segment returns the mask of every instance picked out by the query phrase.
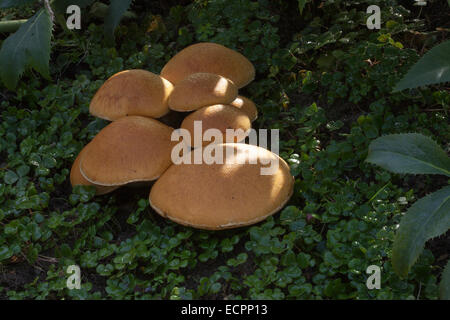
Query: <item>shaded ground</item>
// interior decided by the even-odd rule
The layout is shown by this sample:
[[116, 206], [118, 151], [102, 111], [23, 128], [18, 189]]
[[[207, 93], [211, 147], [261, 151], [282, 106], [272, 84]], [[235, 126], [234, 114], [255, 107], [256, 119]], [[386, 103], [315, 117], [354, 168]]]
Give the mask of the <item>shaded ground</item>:
[[[33, 267], [22, 257], [14, 257], [9, 264], [0, 266], [0, 287], [4, 287], [8, 290], [22, 291], [25, 285], [32, 282], [37, 278], [44, 280], [51, 263], [40, 259]], [[119, 230], [117, 234], [117, 242], [132, 237], [135, 231], [126, 221], [129, 213], [136, 209], [135, 197], [147, 198], [149, 187], [143, 188], [124, 188], [115, 192], [119, 213], [115, 217]], [[186, 281], [186, 288], [195, 288], [200, 278], [212, 276], [212, 270], [216, 270], [218, 266], [224, 265], [229, 258], [239, 252], [245, 252], [244, 244], [246, 239], [242, 239], [236, 247], [232, 254], [222, 254], [216, 259], [203, 263], [199, 263]], [[324, 103], [320, 106], [326, 110], [327, 116], [330, 120], [340, 120], [344, 122], [343, 131], [348, 131], [351, 125], [367, 108], [347, 102], [335, 103], [332, 108]], [[405, 176], [400, 184], [405, 190], [414, 189], [417, 196], [421, 197], [438, 189], [447, 184], [447, 178], [441, 177]], [[445, 0], [431, 3], [426, 12], [420, 13], [426, 16], [427, 24], [427, 31], [435, 31], [437, 27], [450, 27], [450, 13]], [[446, 234], [429, 241], [425, 247], [431, 250], [436, 258], [436, 265], [443, 267], [449, 258], [450, 238], [450, 231]], [[155, 13], [167, 12], [173, 4], [184, 4], [190, 1], [157, 1], [147, 5], [141, 1], [136, 1], [137, 5], [150, 10]], [[106, 278], [99, 276], [93, 269], [91, 274], [88, 270], [82, 274], [93, 284], [94, 291], [104, 291]], [[286, 35], [282, 42], [290, 42], [290, 35], [302, 28], [298, 25], [293, 26], [289, 19], [280, 19], [279, 28], [284, 31], [279, 34]], [[254, 273], [255, 267], [250, 253], [249, 260], [235, 269], [241, 275]], [[181, 122], [180, 114], [172, 113], [162, 121], [176, 127]], [[55, 198], [50, 201], [51, 208], [61, 211], [68, 210], [68, 204]], [[315, 98], [299, 95], [291, 98], [302, 105], [308, 105], [315, 101]], [[215, 295], [208, 297], [211, 299], [226, 298], [229, 293], [227, 285], [222, 282], [223, 287], [222, 291]], [[58, 197], [67, 198], [71, 192], [70, 185], [67, 181], [64, 190], [58, 190]], [[165, 221], [152, 211], [158, 224]], [[419, 14], [420, 8], [413, 7], [414, 12]], [[0, 299], [7, 299], [5, 295], [0, 292]], [[0, 99], [6, 99], [9, 97], [0, 95]], [[0, 161], [0, 167], [4, 166], [4, 162]], [[329, 139], [336, 139], [331, 135]], [[427, 187], [431, 185], [432, 189]]]

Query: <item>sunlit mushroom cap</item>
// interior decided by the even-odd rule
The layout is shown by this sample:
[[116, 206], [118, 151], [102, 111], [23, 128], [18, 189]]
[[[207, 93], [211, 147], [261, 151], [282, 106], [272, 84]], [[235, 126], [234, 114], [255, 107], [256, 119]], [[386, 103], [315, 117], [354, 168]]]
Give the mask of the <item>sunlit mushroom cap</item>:
[[[201, 108], [192, 113], [184, 119], [180, 128], [188, 130], [191, 136], [191, 141], [186, 141], [187, 144], [193, 146], [200, 146], [194, 143], [194, 139], [199, 137], [195, 132], [195, 121], [201, 121], [201, 136], [203, 136], [204, 132], [209, 129], [218, 129], [222, 134], [222, 140], [216, 142], [239, 142], [245, 139], [248, 134], [248, 131], [251, 127], [251, 122], [248, 116], [238, 108], [228, 105], [219, 104]], [[227, 129], [234, 130], [235, 135], [229, 139], [227, 139]], [[203, 141], [202, 145], [206, 145], [210, 143], [210, 141]]]
[[254, 102], [248, 98], [244, 97], [245, 96], [238, 95], [236, 99], [232, 102], [229, 104], [238, 108], [248, 116], [252, 122], [256, 120], [258, 116], [258, 111]]
[[164, 115], [169, 111], [168, 106], [168, 98], [173, 89], [173, 85], [167, 80], [158, 75], [145, 70], [127, 70], [115, 74], [108, 79], [99, 89], [94, 96], [90, 104], [90, 113], [97, 117], [113, 121], [125, 116], [137, 115], [158, 118]]
[[[224, 164], [185, 164], [173, 165], [156, 181], [151, 190], [149, 197], [150, 204], [157, 213], [178, 223], [196, 228], [213, 230], [233, 228], [253, 224], [263, 220], [281, 209], [286, 203], [293, 192], [294, 181], [287, 163], [275, 154], [265, 149], [253, 145], [228, 143], [214, 146], [224, 153]], [[261, 168], [269, 168], [271, 164], [263, 165], [269, 161], [278, 162], [278, 167], [274, 166], [272, 175], [261, 175]], [[234, 152], [231, 156], [226, 156], [227, 152]], [[252, 165], [251, 160], [257, 163]]]
[[116, 187], [96, 185], [90, 182], [84, 178], [80, 171], [80, 160], [84, 152], [85, 148], [83, 148], [78, 155], [75, 160], [72, 166], [70, 173], [70, 180], [72, 187], [73, 187], [77, 185], [90, 186], [95, 186], [97, 195], [101, 195], [106, 194], [113, 191], [119, 187], [117, 185]]
[[253, 80], [255, 76], [255, 70], [253, 65], [248, 59], [238, 52], [215, 43], [199, 43], [189, 46], [183, 49], [168, 61], [161, 71], [161, 76], [167, 79], [175, 85], [191, 74], [195, 73], [204, 72], [211, 73], [223, 76], [231, 80], [238, 88], [242, 88]]
[[205, 106], [217, 104], [229, 104], [238, 96], [238, 88], [230, 81], [224, 77], [215, 74], [207, 73], [193, 73], [175, 85], [174, 89], [169, 97], [169, 108], [176, 111], [190, 111], [198, 109]]
[[173, 128], [167, 126], [154, 119], [137, 116], [128, 116], [111, 123], [101, 130], [88, 145], [83, 153], [80, 164], [81, 174], [91, 183], [107, 186], [115, 186], [138, 181], [151, 181], [156, 179], [171, 165], [171, 151], [173, 144], [171, 140], [171, 135]]

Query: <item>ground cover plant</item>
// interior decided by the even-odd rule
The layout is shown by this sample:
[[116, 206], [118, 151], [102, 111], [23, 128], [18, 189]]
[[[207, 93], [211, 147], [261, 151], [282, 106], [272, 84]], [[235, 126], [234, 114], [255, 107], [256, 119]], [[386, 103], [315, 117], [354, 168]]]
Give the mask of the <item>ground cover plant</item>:
[[[395, 272], [402, 277], [406, 276], [422, 251], [427, 240], [445, 233], [450, 227], [450, 218], [448, 214], [450, 202], [450, 188], [447, 186], [417, 201], [410, 207], [401, 221], [394, 242], [392, 254], [392, 263]], [[370, 144], [368, 157], [366, 161], [380, 166], [392, 172], [398, 173], [429, 174], [443, 174], [450, 177], [450, 159], [443, 150], [431, 139], [423, 135], [414, 133], [406, 134], [392, 134], [383, 136], [376, 139]], [[442, 279], [440, 286], [443, 298], [449, 299], [447, 291], [449, 286], [447, 282], [450, 267], [448, 263], [441, 275]]]
[[[408, 1], [304, 1], [232, 0], [160, 1], [150, 2], [135, 0], [128, 9], [133, 16], [117, 25], [113, 43], [105, 31], [105, 20], [83, 9], [81, 30], [65, 31], [58, 23], [53, 26], [48, 77], [27, 67], [15, 87], [0, 83], [0, 299], [384, 299], [438, 299], [441, 276], [449, 256], [450, 240], [448, 232], [429, 241], [408, 273], [402, 278], [395, 273], [392, 262], [395, 235], [404, 214], [417, 200], [447, 186], [450, 180], [444, 175], [407, 175], [389, 172], [365, 161], [372, 141], [385, 135], [415, 132], [431, 137], [448, 155], [450, 134], [449, 117], [450, 94], [446, 83], [394, 92], [395, 86], [426, 52], [449, 38], [448, 1], [430, 1], [422, 8], [410, 5]], [[188, 45], [204, 41], [219, 43], [244, 54], [255, 66], [257, 78], [242, 91], [258, 105], [259, 117], [253, 124], [255, 128], [280, 129], [280, 154], [290, 165], [296, 180], [292, 198], [281, 212], [254, 226], [217, 232], [195, 230], [167, 221], [152, 211], [148, 203], [148, 188], [122, 188], [106, 196], [94, 197], [95, 191], [92, 187], [71, 188], [69, 180], [70, 167], [78, 152], [109, 122], [89, 116], [89, 101], [108, 76], [125, 69], [141, 68], [158, 74], [170, 57]], [[1, 9], [0, 20], [28, 19], [42, 9], [42, 3], [25, 1], [24, 7]], [[366, 8], [376, 3], [382, 10], [381, 30], [368, 30]], [[381, 267], [381, 289], [368, 290], [366, 270], [371, 264]], [[67, 267], [78, 264], [81, 269], [81, 290], [67, 289]], [[0, 45], [4, 45], [10, 33], [1, 33]]]

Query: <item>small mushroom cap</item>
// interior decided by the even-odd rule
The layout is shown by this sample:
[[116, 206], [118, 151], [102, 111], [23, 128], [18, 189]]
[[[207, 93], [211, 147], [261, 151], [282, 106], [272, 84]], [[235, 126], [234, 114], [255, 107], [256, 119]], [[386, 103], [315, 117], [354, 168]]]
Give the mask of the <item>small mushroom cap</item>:
[[215, 43], [198, 43], [186, 47], [169, 60], [163, 68], [161, 72], [161, 76], [167, 79], [175, 85], [191, 74], [195, 73], [204, 72], [220, 75], [229, 79], [239, 88], [244, 87], [254, 79], [255, 75], [255, 69], [253, 65], [248, 59], [238, 52]]
[[94, 184], [90, 182], [84, 178], [80, 171], [80, 160], [86, 148], [83, 148], [78, 155], [75, 160], [72, 166], [70, 173], [70, 180], [72, 187], [77, 186], [75, 185], [91, 186], [95, 186], [97, 195], [101, 195], [109, 193], [117, 189], [118, 187], [103, 186]]
[[[248, 116], [238, 108], [228, 105], [219, 104], [201, 108], [197, 110], [186, 117], [181, 124], [181, 128], [188, 130], [191, 136], [191, 141], [186, 141], [187, 144], [191, 146], [195, 146], [194, 140], [195, 138], [195, 121], [201, 121], [202, 130], [201, 132], [202, 136], [207, 129], [217, 129], [223, 134], [222, 138], [223, 140], [218, 142], [239, 142], [245, 139], [248, 134], [248, 131], [251, 127], [251, 122]], [[226, 129], [234, 129], [236, 134], [231, 140], [226, 137]], [[206, 145], [212, 143], [209, 141], [203, 141], [202, 145]]]
[[[157, 213], [180, 224], [197, 228], [214, 230], [234, 228], [253, 224], [263, 220], [281, 209], [289, 199], [293, 192], [294, 181], [287, 163], [275, 154], [267, 150], [253, 145], [228, 143], [214, 146], [222, 151], [227, 162], [223, 164], [185, 164], [173, 165], [156, 181], [151, 190], [149, 197], [150, 204]], [[269, 168], [270, 164], [262, 165], [263, 161], [278, 161], [278, 168], [275, 168], [272, 175], [261, 175], [261, 167]], [[234, 152], [234, 155], [226, 156], [227, 152]], [[249, 160], [257, 161], [253, 165]]]
[[131, 182], [156, 180], [171, 164], [171, 150], [174, 144], [171, 140], [172, 128], [165, 125], [154, 119], [137, 116], [131, 116], [122, 118], [111, 123], [101, 130], [88, 145], [81, 158], [80, 169], [82, 176], [92, 183], [107, 186], [123, 185]]
[[193, 73], [175, 85], [174, 89], [169, 97], [169, 108], [176, 111], [192, 111], [202, 107], [217, 104], [229, 104], [238, 96], [238, 88], [228, 79], [219, 75], [208, 73]]
[[168, 98], [173, 89], [173, 85], [167, 80], [158, 75], [145, 70], [128, 70], [117, 73], [109, 78], [99, 89], [94, 96], [90, 104], [90, 113], [94, 116], [108, 120], [113, 121], [125, 116], [136, 115], [158, 118], [164, 115], [169, 111], [168, 106]]
[[248, 116], [252, 122], [256, 120], [258, 116], [258, 111], [254, 102], [248, 98], [241, 95], [238, 95], [236, 99], [232, 102], [229, 104], [238, 108]]

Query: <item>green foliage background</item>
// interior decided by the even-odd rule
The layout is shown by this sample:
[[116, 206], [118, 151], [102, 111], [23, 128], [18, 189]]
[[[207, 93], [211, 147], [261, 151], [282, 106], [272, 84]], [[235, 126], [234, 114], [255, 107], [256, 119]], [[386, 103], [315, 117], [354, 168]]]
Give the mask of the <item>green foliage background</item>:
[[[64, 33], [57, 29], [54, 34], [50, 68], [51, 80], [46, 80], [31, 71], [25, 73], [14, 93], [0, 86], [0, 297], [11, 299], [159, 299], [219, 298], [238, 299], [436, 299], [438, 295], [437, 281], [443, 266], [427, 247], [406, 278], [401, 280], [394, 272], [390, 260], [395, 232], [403, 212], [418, 198], [448, 183], [433, 176], [408, 178], [390, 173], [364, 162], [371, 140], [385, 134], [417, 131], [431, 136], [448, 151], [450, 94], [440, 86], [391, 94], [393, 87], [419, 57], [417, 48], [401, 45], [406, 33], [422, 26], [409, 11], [392, 1], [326, 1], [321, 8], [312, 2], [225, 0], [201, 0], [176, 5], [146, 8], [138, 1], [132, 6], [140, 15], [139, 19], [120, 24], [115, 33], [116, 47], [107, 46], [102, 21], [84, 19], [82, 31]], [[237, 50], [247, 56], [257, 68], [257, 78], [242, 93], [255, 101], [261, 113], [255, 128], [279, 128], [281, 156], [289, 162], [296, 179], [294, 195], [282, 212], [255, 226], [220, 232], [206, 232], [183, 227], [161, 218], [148, 207], [148, 189], [121, 189], [109, 195], [93, 198], [94, 190], [86, 187], [71, 189], [69, 181], [70, 167], [78, 152], [107, 122], [89, 116], [88, 106], [93, 94], [109, 76], [124, 69], [141, 68], [157, 73], [174, 54], [189, 44], [202, 41], [213, 41]], [[383, 10], [384, 24], [379, 32], [365, 28], [366, 6], [377, 3]], [[82, 272], [82, 290], [66, 289], [66, 267], [78, 263]], [[371, 264], [382, 267], [381, 290], [367, 290], [365, 269]], [[22, 271], [23, 276], [13, 284], [10, 273]], [[157, 14], [162, 14], [156, 28], [148, 29]], [[15, 11], [5, 11], [4, 15], [15, 16]]]

